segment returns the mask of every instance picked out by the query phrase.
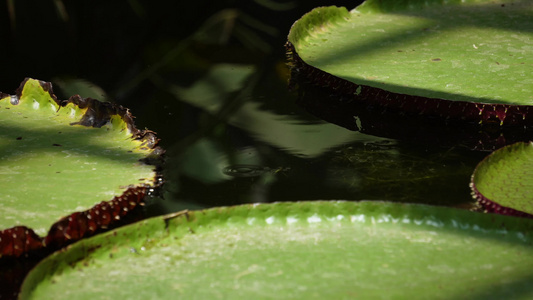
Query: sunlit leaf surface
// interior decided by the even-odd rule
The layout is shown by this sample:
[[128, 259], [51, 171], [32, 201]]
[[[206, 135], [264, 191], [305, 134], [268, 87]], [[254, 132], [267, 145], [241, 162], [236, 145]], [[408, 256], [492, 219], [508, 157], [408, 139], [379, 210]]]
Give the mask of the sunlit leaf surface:
[[[41, 235], [45, 235], [52, 224], [62, 217], [76, 211], [83, 211], [102, 201], [109, 201], [115, 196], [120, 196], [127, 188], [153, 184], [156, 176], [153, 166], [142, 162], [153, 150], [142, 139], [134, 139], [130, 125], [118, 114], [109, 116], [109, 120], [105, 121], [106, 112], [101, 106], [95, 114], [94, 106], [80, 107], [71, 102], [63, 106], [58, 105], [49, 90], [51, 86], [37, 80], [30, 79], [25, 82], [19, 95], [5, 95], [0, 101], [0, 173], [1, 178], [0, 211], [0, 228], [4, 229], [18, 225], [28, 226]], [[92, 125], [99, 126], [99, 128], [79, 124]]]
[[391, 1], [368, 1], [351, 11], [341, 8], [332, 7], [316, 9], [299, 20], [291, 30], [289, 40], [294, 46], [299, 56], [307, 63], [333, 75], [355, 83], [379, 88], [396, 93], [452, 100], [533, 105], [531, 70], [533, 60], [531, 12], [533, 5], [529, 0], [510, 3], [504, 1], [451, 1], [447, 4], [437, 1]]
[[533, 289], [530, 284], [533, 274], [533, 248], [530, 233], [533, 221], [511, 217], [495, 216], [447, 208], [374, 202], [302, 202], [236, 206], [175, 214], [151, 219], [79, 242], [65, 251], [56, 253], [44, 260], [29, 274], [22, 288], [21, 298], [92, 299], [110, 296], [132, 299], [160, 298], [243, 299], [249, 298], [260, 299], [345, 299], [350, 298], [373, 299], [379, 298], [464, 299], [527, 299], [533, 296]]

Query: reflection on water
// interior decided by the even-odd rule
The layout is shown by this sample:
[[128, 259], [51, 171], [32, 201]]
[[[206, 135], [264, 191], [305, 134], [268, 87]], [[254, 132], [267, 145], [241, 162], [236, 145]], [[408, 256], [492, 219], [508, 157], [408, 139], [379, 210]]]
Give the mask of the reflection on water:
[[[474, 152], [443, 143], [391, 139], [349, 130], [313, 117], [297, 104], [298, 94], [287, 90], [289, 72], [285, 64], [283, 45], [292, 22], [315, 6], [330, 4], [356, 6], [358, 1], [307, 1], [293, 2], [289, 5], [266, 5], [264, 1], [217, 1], [210, 9], [202, 10], [197, 2], [177, 2], [159, 7], [141, 3], [134, 7], [124, 3], [110, 2], [94, 7], [83, 7], [86, 13], [100, 17], [79, 19], [77, 4], [66, 4], [65, 19], [49, 19], [55, 24], [52, 32], [72, 32], [63, 40], [47, 40], [47, 44], [70, 44], [73, 49], [42, 49], [42, 56], [52, 58], [24, 66], [28, 41], [34, 44], [43, 37], [35, 36], [33, 27], [22, 19], [12, 28], [14, 37], [30, 35], [31, 39], [6, 39], [16, 65], [12, 87], [25, 76], [33, 76], [45, 80], [56, 79], [59, 95], [64, 98], [76, 93], [117, 102], [132, 110], [139, 128], [146, 127], [157, 132], [162, 146], [168, 150], [164, 174], [166, 183], [161, 193], [164, 197], [151, 199], [147, 209], [153, 214], [205, 207], [257, 202], [291, 201], [317, 199], [371, 199], [451, 205], [459, 205], [471, 201], [468, 185], [474, 166], [487, 154]], [[31, 7], [17, 6], [20, 11], [32, 13]], [[339, 122], [357, 123], [351, 118]], [[110, 39], [105, 38], [110, 32], [116, 34]], [[53, 33], [45, 39], [57, 37]], [[304, 89], [300, 93], [314, 93]]]
[[[283, 53], [271, 53], [257, 63], [257, 53], [245, 51], [247, 59], [236, 62], [229, 58], [228, 47], [214, 47], [209, 51], [195, 54], [199, 60], [212, 60], [213, 53], [226, 53], [228, 58], [200, 67], [203, 71], [185, 81], [175, 79], [180, 70], [160, 71], [149, 78], [159, 91], [149, 100], [133, 109], [138, 121], [158, 133], [164, 147], [168, 150], [165, 171], [164, 199], [152, 199], [148, 208], [150, 214], [169, 213], [177, 210], [262, 202], [341, 199], [352, 200], [367, 199], [422, 203], [438, 205], [467, 206], [471, 201], [469, 186], [470, 177], [476, 165], [486, 154], [475, 152], [452, 145], [429, 143], [425, 141], [397, 140], [352, 131], [316, 118], [297, 105], [298, 94], [287, 90], [288, 74]], [[187, 45], [182, 51], [195, 50], [194, 46]]]
[[290, 170], [290, 167], [281, 167], [273, 169], [266, 167], [254, 165], [247, 165], [240, 164], [236, 165], [233, 165], [223, 168], [222, 172], [226, 175], [234, 177], [256, 177], [262, 175], [266, 173], [272, 173], [285, 172]]
[[[161, 136], [169, 148], [166, 171], [165, 200], [153, 200], [153, 214], [185, 209], [262, 202], [338, 199], [358, 200], [369, 199], [461, 206], [472, 202], [468, 185], [475, 166], [486, 154], [449, 146], [444, 147], [396, 140], [368, 135], [346, 129], [317, 119], [295, 104], [297, 95], [287, 91], [286, 78], [280, 77], [272, 65], [257, 67], [225, 64], [214, 68], [188, 87], [180, 87], [173, 83], [159, 83], [170, 88], [176, 101], [186, 103], [202, 122], [195, 130], [180, 138]], [[151, 125], [158, 120], [150, 120]]]

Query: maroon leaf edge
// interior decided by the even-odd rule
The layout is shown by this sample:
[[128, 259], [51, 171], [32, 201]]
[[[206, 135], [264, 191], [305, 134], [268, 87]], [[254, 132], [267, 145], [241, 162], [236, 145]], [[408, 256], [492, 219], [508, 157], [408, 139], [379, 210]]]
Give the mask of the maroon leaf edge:
[[[496, 152], [492, 152], [480, 162], [472, 174], [470, 182], [471, 194], [473, 198], [477, 203], [480, 209], [481, 210], [486, 213], [492, 213], [504, 215], [520, 217], [529, 218], [533, 218], [533, 215], [525, 212], [501, 205], [491, 200], [482, 194], [478, 189], [475, 183], [475, 177], [479, 167], [482, 164], [492, 156]], [[519, 144], [524, 142], [520, 142]]]
[[325, 88], [347, 97], [346, 101], [356, 101], [362, 104], [379, 106], [385, 109], [409, 115], [420, 115], [433, 116], [446, 119], [459, 120], [482, 124], [491, 123], [500, 125], [527, 126], [533, 126], [533, 106], [525, 105], [495, 104], [460, 101], [456, 101], [395, 93], [382, 89], [370, 86], [357, 84], [330, 74], [306, 63], [298, 54], [293, 44], [289, 40], [285, 45], [288, 64], [291, 72], [290, 89], [294, 89], [298, 83], [291, 78], [304, 78], [311, 84]]

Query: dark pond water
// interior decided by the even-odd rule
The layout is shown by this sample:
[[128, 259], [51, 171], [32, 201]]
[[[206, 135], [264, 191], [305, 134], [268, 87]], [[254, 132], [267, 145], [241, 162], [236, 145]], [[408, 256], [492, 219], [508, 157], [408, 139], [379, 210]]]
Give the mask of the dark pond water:
[[187, 208], [191, 209], [243, 203], [329, 199], [370, 199], [461, 206], [472, 201], [468, 185], [473, 168], [487, 153], [473, 152], [461, 147], [441, 145], [433, 142], [419, 143], [361, 134], [321, 120], [295, 104], [299, 94], [287, 90], [288, 73], [283, 45], [292, 22], [315, 6], [334, 4], [352, 7], [356, 4], [339, 1], [298, 1], [273, 2], [256, 0], [243, 3], [232, 1], [198, 1], [186, 4], [170, 3], [152, 4], [141, 1], [129, 1], [121, 3], [96, 2], [64, 3], [60, 1], [13, 4], [3, 15], [3, 33], [8, 44], [5, 65], [11, 66], [1, 81], [2, 91], [11, 92], [25, 76], [52, 81], [59, 96], [65, 98], [76, 93], [119, 103], [131, 109], [139, 128], [148, 128], [157, 132], [163, 146], [167, 151], [167, 164], [164, 171], [166, 183], [161, 194], [165, 200], [153, 198], [148, 208], [151, 215]]
[[13, 93], [25, 76], [53, 82], [56, 93], [62, 99], [74, 94], [116, 102], [132, 110], [138, 127], [155, 130], [168, 154], [164, 172], [166, 182], [160, 196], [148, 200], [147, 213], [153, 215], [187, 209], [261, 202], [344, 199], [349, 200], [368, 199], [467, 207], [472, 203], [469, 187], [470, 177], [476, 165], [487, 153], [434, 142], [416, 142], [362, 134], [321, 120], [297, 105], [298, 93], [287, 90], [289, 74], [286, 64], [284, 44], [291, 24], [304, 13], [317, 6], [334, 4], [351, 8], [358, 4], [351, 1], [233, 1], [155, 2], [133, 0], [129, 1], [6, 1], [1, 9], [2, 34], [0, 91]]

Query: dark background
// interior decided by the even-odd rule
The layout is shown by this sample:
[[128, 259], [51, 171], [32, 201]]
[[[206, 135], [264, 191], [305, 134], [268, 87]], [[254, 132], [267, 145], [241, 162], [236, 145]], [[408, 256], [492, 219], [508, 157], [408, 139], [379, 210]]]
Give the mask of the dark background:
[[[33, 1], [7, 0], [2, 5], [0, 17], [1, 27], [1, 64], [3, 72], [0, 82], [0, 91], [11, 93], [26, 76], [48, 81], [61, 76], [86, 79], [105, 90], [112, 100], [121, 103], [133, 101], [151, 92], [150, 86], [142, 80], [133, 86], [123, 87], [140, 73], [158, 63], [165, 54], [185, 39], [190, 37], [211, 17], [222, 11], [231, 9], [251, 20], [274, 29], [269, 32], [244, 24], [248, 30], [254, 31], [271, 49], [256, 48], [254, 53], [243, 58], [226, 56], [227, 60], [246, 59], [256, 59], [262, 55], [283, 55], [286, 36], [293, 22], [316, 6], [333, 5], [355, 7], [360, 1], [329, 1], [325, 0], [275, 1], [271, 0], [255, 1], [250, 0], [234, 1], [228, 0], [208, 1], [204, 0], [188, 1], [71, 1], [51, 0]], [[220, 44], [226, 47], [248, 48], [231, 34]], [[235, 22], [247, 23], [237, 15]], [[213, 27], [224, 27], [226, 23], [221, 22]]]
[[[115, 102], [129, 108], [136, 117], [136, 123], [139, 128], [147, 128], [158, 132], [164, 147], [197, 129], [193, 124], [197, 114], [187, 105], [177, 103], [176, 99], [154, 82], [158, 77], [183, 87], [191, 85], [217, 63], [238, 63], [255, 65], [266, 72], [284, 72], [286, 38], [292, 23], [316, 6], [338, 5], [353, 8], [363, 1], [329, 0], [251, 0], [144, 1], [140, 0], [118, 1], [74, 1], [52, 0], [32, 1], [6, 0], [0, 8], [1, 35], [0, 66], [3, 71], [0, 77], [0, 91], [12, 95], [25, 76], [53, 83], [55, 92], [59, 99], [66, 99], [74, 94]], [[85, 90], [78, 90], [73, 80], [102, 91], [95, 96]]]
[[[242, 195], [253, 194], [258, 181], [236, 178], [219, 185], [207, 183], [207, 171], [199, 178], [192, 179], [185, 169], [201, 172], [200, 167], [191, 162], [191, 156], [210, 168], [217, 157], [201, 154], [187, 155], [197, 150], [198, 141], [204, 137], [221, 149], [230, 158], [248, 147], [254, 148], [264, 165], [292, 171], [274, 174], [278, 180], [275, 185], [268, 185], [267, 201], [314, 199], [382, 199], [415, 202], [461, 203], [470, 200], [468, 182], [473, 166], [484, 156], [451, 152], [447, 148], [428, 151], [428, 145], [413, 147], [409, 142], [368, 149], [364, 140], [358, 141], [356, 145], [331, 145], [339, 148], [312, 159], [307, 159], [252, 136], [246, 130], [247, 125], [237, 128], [228, 122], [232, 111], [244, 101], [257, 103], [262, 110], [293, 118], [288, 123], [316, 124], [322, 122], [294, 106], [296, 95], [287, 90], [288, 74], [284, 47], [291, 24], [316, 6], [338, 5], [352, 9], [363, 1], [329, 0], [283, 0], [153, 1], [117, 1], [7, 0], [1, 5], [0, 91], [12, 94], [26, 76], [52, 82], [59, 100], [77, 94], [114, 102], [130, 108], [138, 128], [155, 130], [161, 140], [160, 145], [168, 151], [165, 179], [172, 198], [187, 203], [202, 203], [201, 207], [228, 205], [252, 201]], [[220, 94], [220, 101], [225, 103], [224, 110], [216, 114], [209, 113], [172, 93], [169, 84], [187, 88], [205, 80], [207, 74], [221, 64], [247, 65], [255, 68], [253, 79], [232, 95]], [[309, 136], [313, 143], [322, 144], [328, 136]], [[381, 179], [390, 177], [395, 182], [384, 187]], [[418, 173], [423, 175], [398, 174], [390, 169]], [[354, 171], [363, 178], [363, 183], [352, 179]], [[272, 137], [283, 136], [285, 132], [272, 132]], [[353, 160], [364, 167], [351, 166]], [[427, 179], [404, 181], [410, 177]], [[447, 193], [434, 193], [442, 188]], [[437, 171], [428, 175], [429, 169]]]

